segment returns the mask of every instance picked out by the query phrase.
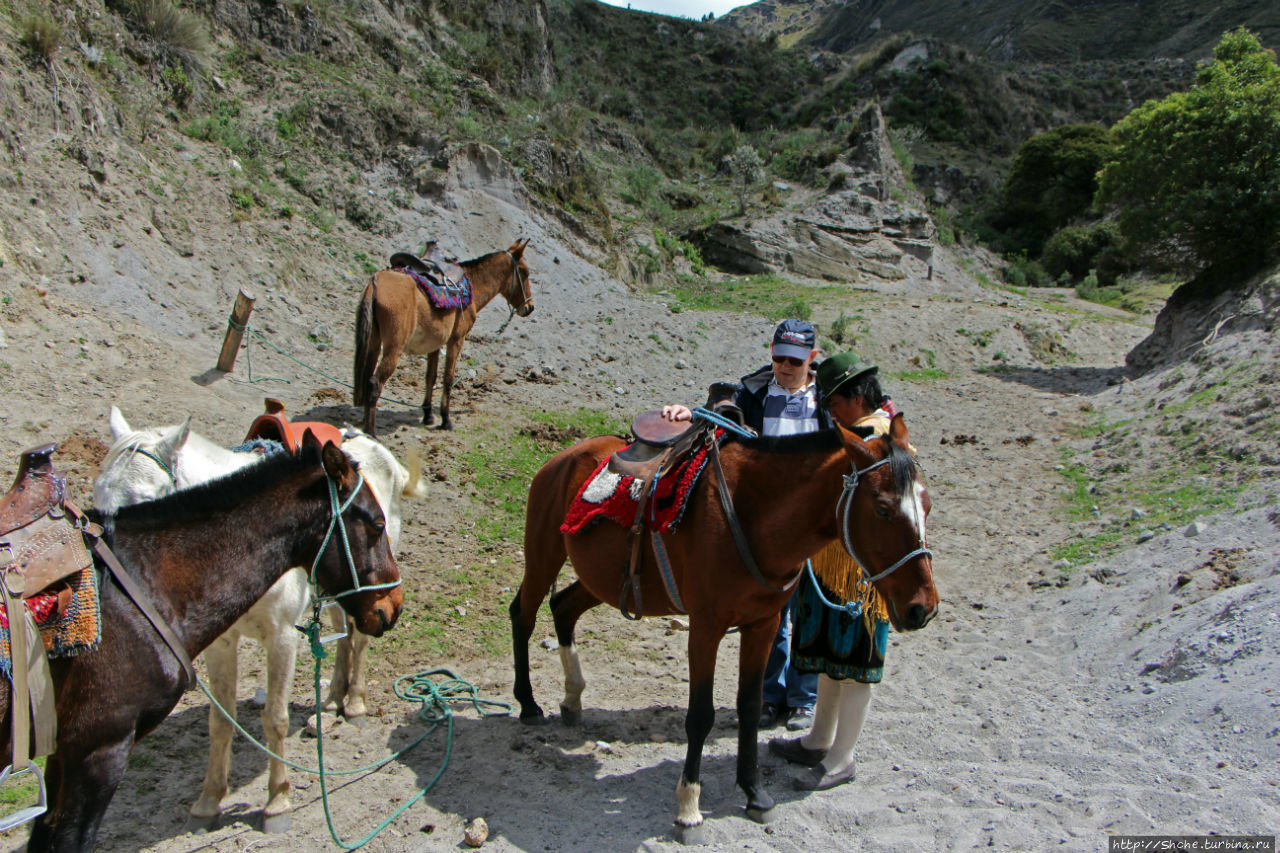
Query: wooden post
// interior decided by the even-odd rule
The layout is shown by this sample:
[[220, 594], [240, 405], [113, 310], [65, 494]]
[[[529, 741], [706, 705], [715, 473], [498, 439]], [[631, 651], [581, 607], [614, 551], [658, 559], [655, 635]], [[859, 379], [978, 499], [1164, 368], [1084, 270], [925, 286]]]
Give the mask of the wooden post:
[[228, 321], [228, 327], [216, 368], [223, 372], [232, 372], [240, 343], [256, 299], [241, 289], [238, 294], [230, 317]]

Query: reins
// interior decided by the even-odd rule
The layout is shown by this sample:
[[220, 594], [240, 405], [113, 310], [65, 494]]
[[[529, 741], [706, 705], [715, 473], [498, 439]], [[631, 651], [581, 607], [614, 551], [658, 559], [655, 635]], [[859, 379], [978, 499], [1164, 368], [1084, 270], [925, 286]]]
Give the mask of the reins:
[[512, 314], [523, 308], [532, 301], [532, 295], [531, 291], [527, 286], [527, 275], [523, 281], [519, 275], [519, 266], [514, 254], [510, 250], [506, 250], [506, 254], [511, 258], [513, 264], [512, 277], [512, 291], [515, 291], [518, 285], [522, 301], [519, 306], [512, 306]]

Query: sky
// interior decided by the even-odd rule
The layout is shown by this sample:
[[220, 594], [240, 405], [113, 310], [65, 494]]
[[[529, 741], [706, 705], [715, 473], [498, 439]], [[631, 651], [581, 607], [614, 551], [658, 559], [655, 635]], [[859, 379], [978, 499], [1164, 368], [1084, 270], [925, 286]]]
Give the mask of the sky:
[[736, 7], [748, 4], [754, 0], [601, 0], [610, 5], [642, 11], [655, 12], [668, 15], [685, 17], [697, 20], [702, 18], [708, 11], [719, 17]]

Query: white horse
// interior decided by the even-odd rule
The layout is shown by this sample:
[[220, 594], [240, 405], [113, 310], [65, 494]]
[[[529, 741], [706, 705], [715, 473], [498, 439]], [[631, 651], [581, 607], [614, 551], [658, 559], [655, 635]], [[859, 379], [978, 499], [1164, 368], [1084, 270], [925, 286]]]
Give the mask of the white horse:
[[[142, 430], [132, 429], [116, 406], [111, 406], [110, 423], [113, 441], [94, 486], [93, 502], [100, 510], [111, 511], [125, 505], [150, 500], [226, 475], [263, 458], [258, 453], [230, 451], [190, 430], [190, 419], [180, 425]], [[280, 756], [288, 730], [289, 695], [294, 676], [300, 632], [293, 627], [302, 620], [311, 603], [306, 567], [287, 572], [249, 611], [203, 653], [214, 697], [233, 717], [236, 711], [237, 647], [241, 636], [257, 640], [267, 652], [267, 699], [261, 717], [266, 746]], [[416, 454], [410, 456], [411, 473], [381, 444], [360, 431], [347, 428], [341, 448], [355, 462], [384, 510], [388, 540], [394, 552], [401, 532], [400, 497], [421, 498], [427, 493]], [[349, 721], [362, 722], [366, 713], [365, 654], [370, 639], [348, 623], [336, 654], [335, 671], [323, 710], [343, 714]], [[233, 726], [212, 704], [210, 708], [210, 757], [201, 795], [190, 811], [195, 823], [210, 824], [220, 815], [222, 798], [227, 794]], [[266, 832], [286, 831], [291, 821], [290, 784], [287, 766], [273, 757], [269, 761], [269, 800], [263, 811]], [[343, 628], [342, 613], [333, 614], [334, 628]]]

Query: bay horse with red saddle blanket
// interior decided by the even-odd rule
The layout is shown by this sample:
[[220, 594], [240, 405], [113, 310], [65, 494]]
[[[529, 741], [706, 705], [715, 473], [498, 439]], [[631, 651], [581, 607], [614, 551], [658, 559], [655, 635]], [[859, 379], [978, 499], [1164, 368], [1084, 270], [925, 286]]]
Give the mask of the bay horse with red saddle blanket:
[[[47, 760], [48, 810], [34, 822], [29, 851], [87, 851], [93, 848], [101, 820], [121, 779], [134, 745], [161, 723], [196, 680], [190, 661], [228, 629], [293, 565], [309, 566], [318, 589], [337, 599], [363, 632], [378, 636], [395, 625], [403, 603], [399, 571], [389, 548], [381, 506], [360, 474], [336, 445], [320, 442], [308, 432], [299, 456], [281, 454], [225, 477], [160, 499], [121, 508], [115, 515], [81, 514], [68, 501], [49, 508], [78, 518], [100, 569], [100, 643], [71, 657], [49, 660], [57, 713], [56, 747]], [[0, 754], [11, 753], [14, 717], [10, 689], [0, 689]]]
[[[843, 428], [780, 438], [748, 438], [726, 433], [718, 450], [713, 439], [704, 439], [711, 462], [693, 484], [677, 527], [658, 538], [665, 548], [637, 547], [627, 526], [604, 520], [567, 534], [582, 517], [579, 498], [625, 441], [612, 435], [587, 439], [555, 455], [532, 479], [527, 506], [524, 578], [511, 607], [516, 695], [525, 724], [545, 721], [530, 684], [528, 645], [539, 607], [568, 558], [579, 579], [551, 597], [551, 608], [565, 674], [566, 693], [560, 709], [566, 724], [579, 719], [584, 682], [574, 641], [575, 624], [583, 613], [604, 601], [649, 617], [688, 612], [689, 705], [686, 718], [687, 756], [677, 790], [676, 834], [682, 841], [699, 841], [700, 756], [714, 720], [712, 685], [719, 643], [732, 627], [740, 628], [737, 782], [747, 794], [747, 815], [763, 822], [774, 803], [759, 781], [757, 739], [764, 667], [782, 610], [807, 559], [840, 538], [887, 603], [891, 622], [898, 631], [924, 628], [939, 605], [923, 525], [931, 502], [908, 448], [908, 431], [900, 415], [893, 420], [890, 435], [866, 440]], [[653, 531], [641, 531], [653, 543]]]
[[[529, 273], [523, 254], [529, 240], [517, 240], [506, 251], [497, 251], [457, 264], [471, 285], [470, 303], [455, 307], [436, 307], [410, 272], [388, 269], [374, 274], [364, 291], [357, 310], [353, 390], [353, 404], [364, 407], [364, 432], [376, 437], [376, 406], [385, 385], [394, 372], [402, 354], [428, 355], [423, 406], [423, 424], [433, 424], [432, 399], [441, 348], [446, 349], [441, 399], [441, 428], [452, 429], [450, 402], [458, 358], [479, 311], [501, 292], [515, 314], [524, 318], [534, 310]], [[396, 255], [408, 260], [411, 267], [422, 263], [410, 255]], [[442, 266], [429, 256], [429, 266], [437, 269]]]

